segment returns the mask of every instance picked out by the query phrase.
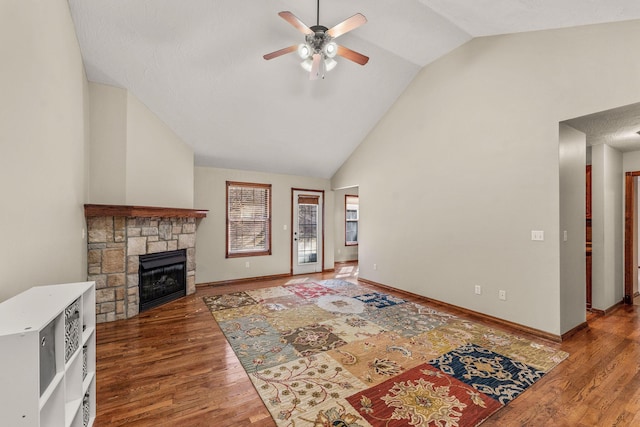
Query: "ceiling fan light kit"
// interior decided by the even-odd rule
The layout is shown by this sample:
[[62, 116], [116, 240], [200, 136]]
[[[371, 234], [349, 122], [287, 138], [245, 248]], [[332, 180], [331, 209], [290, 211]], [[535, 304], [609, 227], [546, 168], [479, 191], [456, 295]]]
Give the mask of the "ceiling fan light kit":
[[343, 57], [360, 65], [365, 65], [370, 59], [366, 56], [335, 43], [334, 39], [357, 28], [367, 22], [363, 14], [358, 13], [329, 29], [319, 24], [319, 0], [317, 6], [318, 13], [316, 25], [309, 27], [289, 11], [279, 12], [279, 16], [305, 35], [305, 42], [300, 44], [287, 47], [262, 56], [266, 61], [292, 52], [297, 52], [298, 56], [302, 59], [301, 66], [305, 71], [309, 72], [309, 78], [313, 80], [324, 78], [325, 74], [337, 66], [336, 55]]
[[310, 57], [312, 51], [310, 47], [306, 44], [300, 44], [298, 47], [297, 52], [301, 59], [305, 60], [306, 59]]
[[337, 52], [337, 46], [335, 42], [332, 41], [326, 44], [325, 45], [323, 51], [324, 53], [327, 58], [333, 58], [336, 56]]

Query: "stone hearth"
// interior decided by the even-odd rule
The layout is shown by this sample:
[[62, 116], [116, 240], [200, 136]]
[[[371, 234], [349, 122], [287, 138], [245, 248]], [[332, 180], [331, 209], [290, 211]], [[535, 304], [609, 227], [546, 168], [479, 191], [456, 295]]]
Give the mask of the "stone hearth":
[[187, 256], [187, 295], [195, 293], [195, 263], [196, 219], [205, 217], [207, 211], [182, 209], [101, 205], [85, 205], [88, 234], [88, 280], [96, 282], [96, 307], [97, 323], [106, 322], [133, 317], [139, 314], [138, 272], [140, 255], [185, 249]]

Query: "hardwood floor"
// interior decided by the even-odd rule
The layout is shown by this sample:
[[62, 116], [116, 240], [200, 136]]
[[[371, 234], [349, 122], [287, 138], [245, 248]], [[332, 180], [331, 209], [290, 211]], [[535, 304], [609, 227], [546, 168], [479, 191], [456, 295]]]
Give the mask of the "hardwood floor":
[[[249, 289], [281, 285], [292, 278], [251, 283], [199, 288], [195, 294], [148, 311], [132, 319], [101, 324], [97, 328], [97, 418], [94, 426], [271, 426], [275, 425], [201, 297]], [[597, 316], [589, 318], [589, 328], [583, 329], [561, 344], [543, 341], [548, 345], [568, 351], [571, 356], [506, 407], [484, 422], [483, 426], [640, 426], [640, 306], [624, 306], [607, 316]], [[340, 266], [335, 272], [306, 276], [315, 279], [326, 279], [340, 276]], [[475, 320], [469, 315], [434, 305], [437, 309]], [[351, 272], [342, 272], [342, 279], [357, 281]], [[501, 326], [492, 325], [519, 335], [527, 335]]]

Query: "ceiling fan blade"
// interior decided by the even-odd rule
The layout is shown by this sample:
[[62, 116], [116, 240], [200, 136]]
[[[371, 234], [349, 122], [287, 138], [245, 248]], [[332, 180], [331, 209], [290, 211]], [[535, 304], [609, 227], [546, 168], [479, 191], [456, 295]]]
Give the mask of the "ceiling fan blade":
[[361, 65], [366, 65], [370, 58], [357, 52], [340, 45], [338, 45], [337, 54], [340, 56], [352, 61]]
[[338, 24], [326, 31], [326, 34], [334, 38], [338, 37], [359, 27], [367, 22], [367, 20], [365, 16], [359, 13], [357, 13]]
[[310, 80], [314, 80], [318, 79], [320, 71], [321, 59], [321, 54], [317, 53], [313, 55], [313, 60], [310, 75]]
[[263, 55], [264, 60], [268, 60], [296, 51], [298, 47], [298, 45], [294, 45]]
[[307, 35], [312, 34], [316, 34], [312, 30], [297, 17], [289, 11], [282, 11], [277, 14], [294, 27], [304, 34]]

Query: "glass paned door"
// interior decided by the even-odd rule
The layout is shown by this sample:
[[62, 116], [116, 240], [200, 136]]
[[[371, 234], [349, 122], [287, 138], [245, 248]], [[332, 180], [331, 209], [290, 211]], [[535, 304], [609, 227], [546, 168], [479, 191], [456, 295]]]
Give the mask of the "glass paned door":
[[292, 242], [293, 244], [293, 274], [303, 274], [322, 271], [322, 241], [323, 217], [322, 213], [323, 203], [323, 192], [293, 190], [293, 195], [294, 207], [293, 230]]
[[316, 263], [318, 259], [318, 204], [303, 204], [299, 203], [298, 208], [298, 264], [301, 265], [311, 263]]

